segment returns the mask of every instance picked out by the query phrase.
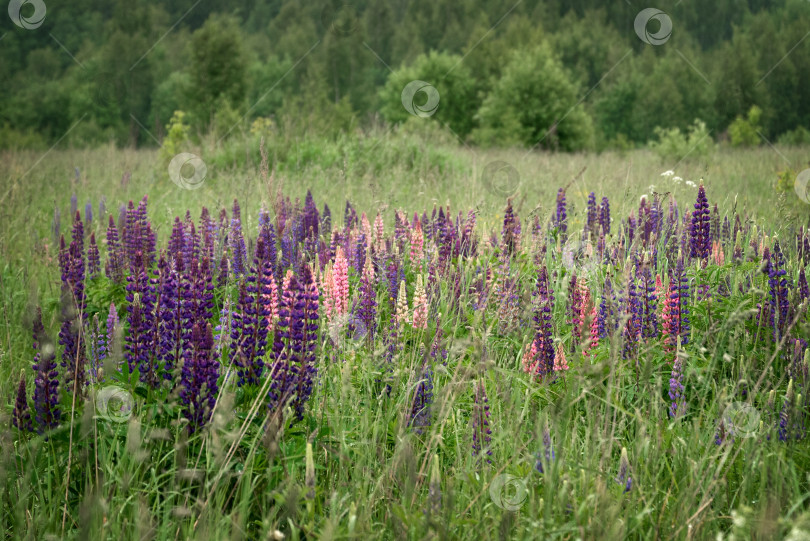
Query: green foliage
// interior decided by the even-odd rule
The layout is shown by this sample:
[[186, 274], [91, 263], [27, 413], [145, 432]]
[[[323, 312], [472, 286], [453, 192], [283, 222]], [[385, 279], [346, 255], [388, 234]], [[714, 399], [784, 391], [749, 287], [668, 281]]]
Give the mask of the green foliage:
[[714, 144], [705, 123], [699, 119], [695, 119], [687, 133], [683, 133], [679, 128], [673, 128], [667, 129], [658, 127], [654, 130], [659, 140], [649, 142], [650, 149], [663, 159], [671, 160], [698, 159], [707, 157], [714, 150]]
[[161, 160], [167, 162], [178, 153], [182, 151], [184, 147], [188, 142], [189, 136], [189, 127], [184, 121], [186, 114], [182, 111], [175, 111], [167, 127], [167, 133], [160, 151]]
[[[427, 111], [423, 113], [430, 118], [448, 126], [462, 139], [472, 131], [474, 124], [472, 113], [477, 109], [479, 103], [476, 84], [461, 56], [444, 53], [432, 52], [428, 55], [420, 55], [412, 63], [393, 72], [380, 92], [381, 112], [384, 118], [390, 122], [402, 122], [407, 120], [431, 99], [426, 90], [416, 92], [411, 103], [403, 104], [403, 90], [414, 81], [422, 81], [433, 87], [438, 94], [438, 103], [435, 108], [435, 113]], [[409, 112], [405, 106], [412, 106], [414, 112]]]
[[510, 146], [515, 144], [532, 147], [538, 144], [545, 148], [568, 150], [578, 150], [589, 148], [593, 141], [593, 129], [591, 117], [578, 102], [578, 90], [548, 44], [544, 44], [529, 50], [518, 51], [513, 54], [502, 75], [485, 99], [477, 116], [481, 126], [473, 135], [474, 141], [486, 145]]
[[806, 145], [810, 144], [810, 130], [809, 130], [803, 126], [800, 126], [795, 129], [783, 134], [778, 138], [777, 142], [782, 145], [789, 145], [793, 146]]
[[795, 180], [797, 172], [789, 168], [788, 168], [778, 172], [775, 187], [776, 191], [781, 193], [788, 192], [793, 192]]
[[760, 142], [760, 137], [758, 133], [761, 129], [760, 123], [762, 114], [762, 110], [755, 105], [749, 110], [746, 119], [739, 115], [729, 127], [729, 134], [731, 145], [735, 147], [744, 146], [757, 146]]

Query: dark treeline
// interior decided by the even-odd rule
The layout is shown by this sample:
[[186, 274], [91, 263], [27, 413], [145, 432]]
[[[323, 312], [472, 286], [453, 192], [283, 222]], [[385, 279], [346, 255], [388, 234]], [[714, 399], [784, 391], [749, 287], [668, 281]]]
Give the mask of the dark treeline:
[[[347, 4], [282, 0], [170, 0], [158, 4], [144, 0], [50, 0], [41, 27], [22, 29], [4, 16], [0, 28], [0, 75], [4, 88], [0, 109], [0, 147], [48, 147], [70, 131], [67, 141], [80, 146], [114, 141], [117, 145], [153, 146], [164, 137], [174, 111], [184, 111], [191, 138], [245, 134], [258, 122], [283, 130], [329, 134], [410, 118], [400, 99], [403, 87], [416, 78], [436, 87], [441, 103], [433, 116], [463, 140], [479, 144], [519, 144], [571, 149], [639, 145], [656, 138], [656, 127], [688, 129], [699, 118], [717, 140], [727, 137], [736, 118], [746, 129], [772, 141], [803, 142], [810, 124], [810, 3], [804, 0], [735, 0], [662, 2], [658, 6], [672, 21], [672, 34], [657, 46], [641, 41], [634, 28], [635, 16], [646, 6], [625, 1], [563, 0], [361, 0]], [[651, 20], [646, 28], [653, 34], [659, 32], [659, 21]], [[32, 4], [26, 4], [21, 15], [30, 16]]]

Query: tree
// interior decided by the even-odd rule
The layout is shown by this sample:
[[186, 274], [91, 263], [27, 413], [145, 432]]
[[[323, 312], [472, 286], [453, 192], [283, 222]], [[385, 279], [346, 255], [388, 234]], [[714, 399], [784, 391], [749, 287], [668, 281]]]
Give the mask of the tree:
[[530, 50], [519, 50], [514, 52], [502, 75], [485, 99], [477, 116], [481, 126], [473, 135], [474, 141], [487, 145], [506, 145], [517, 144], [567, 150], [577, 150], [591, 147], [593, 140], [592, 120], [580, 103], [579, 90], [546, 43], [541, 45]]

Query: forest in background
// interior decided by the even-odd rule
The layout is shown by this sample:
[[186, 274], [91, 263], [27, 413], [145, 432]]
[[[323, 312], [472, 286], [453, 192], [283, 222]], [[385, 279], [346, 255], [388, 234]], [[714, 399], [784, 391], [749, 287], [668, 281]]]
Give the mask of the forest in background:
[[[538, 147], [565, 150], [631, 148], [664, 139], [670, 129], [745, 146], [772, 143], [799, 144], [810, 142], [810, 2], [803, 0], [736, 0], [663, 2], [657, 6], [672, 22], [672, 32], [659, 45], [644, 42], [633, 26], [639, 12], [647, 6], [628, 1], [454, 0], [370, 0], [342, 3], [277, 0], [237, 0], [223, 4], [209, 0], [172, 0], [158, 4], [141, 0], [46, 1], [47, 14], [39, 28], [22, 29], [5, 15], [0, 23], [0, 73], [6, 98], [0, 101], [0, 148], [46, 148], [59, 141], [78, 148], [112, 142], [121, 147], [158, 147], [174, 125], [192, 139], [214, 141], [266, 132], [326, 137], [393, 125], [414, 116], [402, 105], [402, 89], [413, 79], [431, 84], [440, 98], [437, 109], [426, 113], [466, 145]], [[661, 30], [654, 19], [645, 28], [653, 35]], [[31, 16], [33, 5], [23, 4], [21, 16]]]

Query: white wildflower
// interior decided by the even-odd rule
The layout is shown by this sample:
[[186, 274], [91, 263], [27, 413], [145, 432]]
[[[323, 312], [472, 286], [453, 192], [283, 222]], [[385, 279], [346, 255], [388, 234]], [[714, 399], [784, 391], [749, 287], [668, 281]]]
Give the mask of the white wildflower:
[[670, 177], [674, 175], [674, 171], [670, 170], [669, 170], [662, 173], [661, 176]]
[[693, 181], [689, 180], [688, 180], [685, 182], [688, 187], [694, 188], [697, 186]]
[[678, 176], [674, 176], [672, 180], [677, 184], [679, 184], [683, 181], [682, 177]]

